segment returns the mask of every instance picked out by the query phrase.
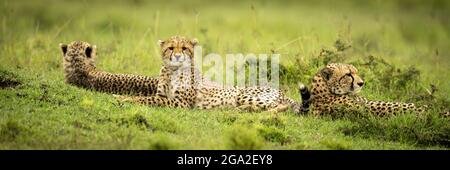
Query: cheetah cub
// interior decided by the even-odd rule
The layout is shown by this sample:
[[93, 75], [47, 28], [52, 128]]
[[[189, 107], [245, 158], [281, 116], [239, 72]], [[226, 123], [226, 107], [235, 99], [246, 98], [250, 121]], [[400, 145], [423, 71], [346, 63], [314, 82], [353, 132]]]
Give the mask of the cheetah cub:
[[116, 74], [100, 71], [97, 70], [95, 64], [96, 50], [96, 46], [82, 41], [75, 41], [69, 44], [59, 44], [63, 54], [63, 61], [65, 80], [66, 83], [79, 87], [96, 90], [97, 91], [115, 94], [122, 94], [148, 96], [155, 95], [158, 83], [158, 79], [144, 76], [124, 74]]
[[128, 101], [155, 106], [162, 106], [188, 108], [211, 109], [211, 108], [226, 107], [238, 108], [239, 110], [252, 111], [264, 111], [279, 112], [284, 111], [291, 107], [296, 111], [300, 107], [296, 102], [288, 98], [279, 90], [268, 87], [226, 87], [220, 86], [215, 83], [203, 78], [198, 69], [194, 67], [194, 47], [198, 43], [196, 39], [191, 40], [184, 37], [174, 36], [165, 41], [160, 41], [163, 64], [160, 73], [158, 86], [156, 96], [144, 97], [135, 97], [137, 96], [128, 97], [124, 96], [118, 97], [124, 101]]
[[347, 107], [364, 108], [373, 113], [380, 116], [402, 113], [409, 111], [417, 112], [419, 113], [424, 111], [424, 107], [418, 107], [411, 103], [388, 102], [382, 101], [371, 101], [357, 95], [360, 91], [364, 84], [364, 82], [358, 75], [358, 70], [353, 65], [337, 63], [331, 63], [316, 74], [312, 80], [311, 94], [305, 85], [300, 84], [300, 90], [303, 101], [303, 110], [307, 111], [309, 106], [312, 105], [312, 111], [314, 115], [319, 115], [332, 113], [336, 111], [337, 107], [342, 106]]

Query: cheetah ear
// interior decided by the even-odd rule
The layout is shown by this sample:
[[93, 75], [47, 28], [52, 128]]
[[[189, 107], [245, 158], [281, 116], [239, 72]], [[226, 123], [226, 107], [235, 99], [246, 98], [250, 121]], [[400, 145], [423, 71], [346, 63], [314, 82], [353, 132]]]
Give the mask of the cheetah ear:
[[333, 70], [327, 67], [324, 68], [320, 71], [321, 75], [325, 80], [329, 80], [331, 77], [333, 73]]
[[158, 40], [158, 44], [161, 46], [166, 42], [162, 40]]
[[87, 58], [91, 58], [95, 56], [96, 46], [97, 45], [95, 45], [87, 47], [85, 51]]
[[194, 46], [198, 44], [198, 40], [199, 39], [195, 38], [191, 40], [191, 44]]
[[352, 71], [358, 72], [358, 70], [355, 66], [351, 65], [348, 66], [350, 67]]
[[60, 43], [59, 45], [63, 53], [63, 55], [64, 57], [67, 52], [67, 47], [69, 47], [65, 44]]

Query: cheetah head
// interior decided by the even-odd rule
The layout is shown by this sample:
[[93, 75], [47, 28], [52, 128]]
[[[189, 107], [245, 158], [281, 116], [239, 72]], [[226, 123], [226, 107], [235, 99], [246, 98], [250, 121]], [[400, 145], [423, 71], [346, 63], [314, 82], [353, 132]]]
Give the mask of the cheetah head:
[[174, 36], [165, 41], [161, 41], [160, 39], [159, 43], [161, 48], [162, 54], [162, 58], [164, 65], [170, 68], [176, 69], [183, 66], [191, 66], [192, 62], [193, 62], [194, 52], [194, 48], [197, 43], [198, 43], [197, 39], [191, 39], [193, 40], [183, 37], [178, 36]]
[[353, 65], [347, 64], [335, 63], [331, 63], [321, 70], [320, 73], [321, 76], [324, 80], [326, 85], [332, 93], [340, 95], [349, 94], [355, 94], [359, 92], [364, 84], [363, 79], [357, 75], [358, 71]]
[[64, 59], [64, 67], [67, 69], [71, 68], [76, 69], [78, 69], [95, 68], [95, 64], [94, 60], [96, 53], [96, 46], [94, 45], [90, 45], [89, 43], [81, 41], [75, 41], [68, 44], [64, 44], [60, 43], [60, 47], [62, 51]]

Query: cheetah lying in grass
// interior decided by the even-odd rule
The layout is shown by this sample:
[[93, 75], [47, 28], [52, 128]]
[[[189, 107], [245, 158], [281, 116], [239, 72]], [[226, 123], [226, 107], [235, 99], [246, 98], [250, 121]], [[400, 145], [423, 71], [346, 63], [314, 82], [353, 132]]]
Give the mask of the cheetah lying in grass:
[[361, 89], [365, 82], [358, 76], [358, 71], [354, 66], [347, 64], [333, 63], [328, 65], [316, 74], [312, 80], [311, 94], [305, 85], [301, 84], [299, 86], [303, 101], [303, 110], [306, 110], [312, 104], [312, 111], [314, 115], [321, 115], [336, 112], [339, 107], [352, 108], [363, 108], [379, 116], [390, 115], [407, 112], [415, 112], [420, 113], [424, 111], [424, 107], [419, 107], [411, 103], [388, 102], [380, 101], [371, 101], [357, 95], [357, 94]]
[[163, 65], [160, 72], [159, 82], [157, 88], [157, 92], [156, 96], [145, 97], [137, 96], [116, 96], [123, 101], [128, 101], [155, 106], [163, 106], [183, 108], [193, 108], [208, 109], [220, 107], [232, 107], [248, 111], [262, 111], [267, 110], [273, 112], [279, 112], [284, 111], [291, 107], [295, 110], [299, 110], [299, 105], [291, 99], [285, 97], [281, 91], [268, 87], [224, 87], [216, 85], [202, 77], [200, 72], [194, 66], [194, 47], [197, 43], [197, 40], [191, 40], [183, 37], [175, 36], [167, 40], [160, 43], [162, 53]]
[[67, 45], [65, 44], [59, 44], [64, 56], [63, 62], [65, 77], [65, 82], [72, 85], [102, 92], [117, 94], [149, 96], [156, 94], [158, 79], [144, 76], [124, 74], [116, 74], [100, 71], [97, 70], [95, 66], [96, 48], [95, 44], [93, 46], [86, 42], [79, 41], [75, 41]]

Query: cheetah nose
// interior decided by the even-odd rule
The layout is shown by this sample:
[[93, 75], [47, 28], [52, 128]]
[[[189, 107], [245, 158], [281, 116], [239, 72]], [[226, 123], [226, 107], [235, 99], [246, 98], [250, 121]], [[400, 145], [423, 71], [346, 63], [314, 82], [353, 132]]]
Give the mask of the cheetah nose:
[[176, 54], [175, 56], [176, 60], [179, 60], [181, 56], [181, 54]]
[[364, 85], [364, 81], [359, 82], [357, 83], [360, 87]]

